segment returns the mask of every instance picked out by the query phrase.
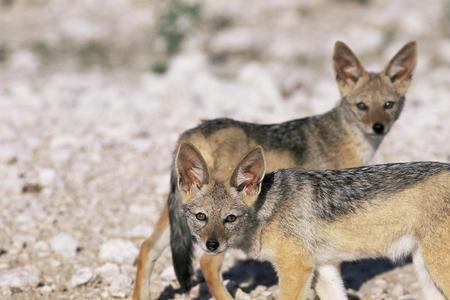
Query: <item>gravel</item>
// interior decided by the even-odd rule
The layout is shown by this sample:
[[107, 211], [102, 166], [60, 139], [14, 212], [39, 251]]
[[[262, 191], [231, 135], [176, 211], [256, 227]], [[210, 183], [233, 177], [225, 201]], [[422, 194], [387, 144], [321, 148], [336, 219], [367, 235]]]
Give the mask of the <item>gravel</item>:
[[[194, 21], [195, 7], [179, 19], [181, 28], [187, 28], [179, 51], [172, 55], [164, 52], [166, 40], [158, 34], [163, 14], [171, 9], [169, 3], [116, 0], [106, 7], [102, 1], [40, 1], [34, 4], [19, 0], [0, 4], [0, 26], [9, 29], [0, 31], [0, 241], [0, 299], [108, 299], [129, 297], [136, 268], [135, 261], [139, 245], [151, 231], [167, 196], [172, 151], [178, 135], [203, 119], [227, 117], [254, 122], [272, 123], [324, 112], [333, 107], [339, 98], [331, 69], [331, 50], [336, 39], [347, 42], [370, 70], [380, 70], [405, 42], [415, 39], [419, 46], [419, 62], [402, 115], [386, 138], [374, 159], [373, 163], [422, 160], [450, 161], [450, 52], [448, 4], [445, 0], [408, 3], [377, 1], [204, 1], [201, 6], [201, 18]], [[343, 265], [343, 275], [349, 295], [362, 299], [423, 299], [410, 262], [393, 264], [383, 259]], [[277, 299], [279, 292], [276, 276], [270, 264], [246, 260], [242, 253], [232, 251], [225, 259], [223, 269], [227, 287], [241, 299]], [[155, 266], [151, 286], [153, 299], [209, 299], [209, 293], [200, 275], [188, 297], [181, 295], [171, 267], [170, 251], [165, 251]], [[168, 70], [161, 74], [150, 71], [157, 63]]]

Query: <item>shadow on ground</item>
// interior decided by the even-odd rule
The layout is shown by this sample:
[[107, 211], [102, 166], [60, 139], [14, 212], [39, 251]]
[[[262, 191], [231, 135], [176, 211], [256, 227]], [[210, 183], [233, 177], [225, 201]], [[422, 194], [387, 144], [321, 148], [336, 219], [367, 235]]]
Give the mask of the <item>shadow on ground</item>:
[[[278, 283], [278, 279], [275, 271], [271, 263], [258, 261], [249, 259], [239, 261], [230, 269], [223, 274], [224, 281], [228, 280], [227, 288], [234, 297], [237, 289], [240, 287], [244, 292], [249, 293], [260, 285], [268, 287], [272, 286]], [[386, 259], [367, 259], [361, 261], [345, 263], [341, 265], [341, 272], [346, 288], [358, 291], [365, 282], [380, 274], [396, 268], [399, 264]], [[197, 276], [198, 279], [193, 282], [193, 286], [200, 285], [199, 296], [193, 300], [205, 300], [211, 298], [200, 271], [198, 271]], [[165, 300], [172, 299], [177, 294], [181, 294], [184, 292], [180, 289], [175, 289], [171, 286], [167, 286], [157, 300]], [[412, 259], [409, 258], [404, 262], [399, 265], [404, 265], [410, 263]], [[349, 298], [353, 300], [359, 299], [354, 297]]]

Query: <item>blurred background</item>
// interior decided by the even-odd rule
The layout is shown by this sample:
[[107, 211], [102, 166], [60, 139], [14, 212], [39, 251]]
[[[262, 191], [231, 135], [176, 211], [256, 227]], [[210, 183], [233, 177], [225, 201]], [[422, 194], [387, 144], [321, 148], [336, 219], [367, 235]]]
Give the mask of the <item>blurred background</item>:
[[[374, 162], [387, 162], [421, 160], [450, 161], [450, 0], [411, 1], [339, 0], [200, 1], [88, 0], [0, 0], [0, 154], [0, 299], [95, 299], [126, 298], [130, 291], [135, 270], [134, 262], [139, 244], [150, 232], [164, 202], [168, 187], [171, 156], [177, 136], [203, 119], [225, 117], [255, 122], [278, 122], [324, 112], [332, 108], [339, 100], [331, 59], [335, 40], [342, 40], [351, 47], [367, 69], [379, 72], [406, 41], [417, 40], [419, 50], [418, 64], [403, 114], [384, 141]], [[350, 293], [361, 299], [422, 299], [411, 265], [406, 264], [396, 268], [384, 261], [386, 272], [374, 271], [370, 265], [345, 279]], [[233, 268], [244, 256], [237, 254], [228, 256], [224, 267], [226, 284], [237, 293], [237, 299], [275, 299], [278, 291], [273, 272], [251, 262], [245, 262], [242, 268]], [[157, 264], [152, 281], [152, 295], [154, 299], [180, 298], [168, 250]], [[209, 295], [200, 277], [189, 298], [208, 299]]]

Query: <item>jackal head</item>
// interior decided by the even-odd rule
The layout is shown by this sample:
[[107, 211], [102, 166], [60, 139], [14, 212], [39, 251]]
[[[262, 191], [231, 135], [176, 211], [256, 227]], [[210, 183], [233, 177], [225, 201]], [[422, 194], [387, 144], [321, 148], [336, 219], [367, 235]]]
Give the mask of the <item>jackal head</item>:
[[378, 73], [366, 71], [356, 56], [347, 45], [342, 42], [338, 41], [335, 45], [333, 57], [336, 80], [341, 94], [344, 100], [350, 107], [362, 130], [367, 134], [382, 135], [387, 133], [396, 119], [398, 118], [403, 107], [406, 92], [410, 84], [416, 64], [417, 50], [416, 42], [409, 42], [392, 58], [383, 71]]
[[179, 147], [176, 159], [176, 167], [178, 178], [178, 189], [183, 203], [183, 207], [193, 239], [198, 243], [203, 251], [210, 254], [218, 254], [230, 247], [237, 247], [249, 242], [244, 240], [249, 238], [251, 230], [256, 227], [256, 220], [253, 205], [260, 191], [261, 183], [265, 170], [265, 163], [262, 148], [258, 147], [246, 155], [240, 162], [226, 182], [219, 182], [210, 176], [206, 163], [199, 151], [192, 144], [184, 143]]

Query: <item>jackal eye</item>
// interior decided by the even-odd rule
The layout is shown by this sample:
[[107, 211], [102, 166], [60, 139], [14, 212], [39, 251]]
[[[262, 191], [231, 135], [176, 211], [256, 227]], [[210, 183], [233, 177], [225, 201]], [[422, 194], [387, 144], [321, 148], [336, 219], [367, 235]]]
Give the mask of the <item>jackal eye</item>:
[[195, 216], [197, 220], [201, 221], [205, 221], [207, 218], [205, 214], [203, 213], [197, 213]]
[[229, 215], [225, 218], [225, 222], [227, 223], [231, 223], [236, 221], [237, 217], [235, 215], [231, 214]]
[[395, 103], [392, 101], [387, 101], [384, 103], [384, 107], [385, 109], [389, 109], [393, 108], [393, 107]]
[[368, 109], [368, 106], [363, 102], [358, 102], [356, 105], [358, 109], [363, 111]]

